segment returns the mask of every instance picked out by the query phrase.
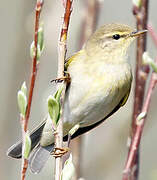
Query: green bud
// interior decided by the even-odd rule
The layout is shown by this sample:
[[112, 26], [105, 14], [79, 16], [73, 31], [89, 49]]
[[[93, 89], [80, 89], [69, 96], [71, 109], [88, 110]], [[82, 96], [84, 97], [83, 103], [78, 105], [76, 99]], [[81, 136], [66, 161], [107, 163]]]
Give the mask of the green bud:
[[21, 91], [26, 95], [27, 95], [27, 91], [26, 82], [24, 81], [21, 87]]
[[24, 118], [25, 116], [25, 115], [27, 104], [27, 98], [23, 91], [21, 90], [19, 90], [18, 93], [17, 97], [19, 110], [20, 112], [23, 116]]
[[138, 8], [142, 7], [141, 6], [141, 0], [133, 0], [132, 2], [134, 3], [132, 4]]
[[41, 53], [43, 51], [44, 47], [44, 31], [43, 24], [42, 22], [39, 26], [38, 35], [38, 43], [40, 51]]
[[61, 180], [71, 180], [74, 175], [75, 171], [75, 169], [74, 165], [72, 161], [72, 154], [70, 154], [69, 158], [66, 160], [63, 168], [61, 176]]
[[146, 117], [145, 116], [148, 114], [146, 112], [142, 112], [137, 116], [136, 123], [138, 126], [140, 124], [142, 119]]
[[[37, 64], [39, 59], [40, 58], [44, 48], [44, 33], [43, 24], [42, 22], [39, 26], [38, 32], [38, 36], [37, 49]], [[35, 45], [34, 41], [33, 41], [30, 47], [30, 55], [32, 59], [34, 58], [35, 54]]]
[[149, 64], [153, 61], [152, 58], [151, 59], [148, 53], [149, 52], [144, 52], [142, 57], [143, 63], [144, 64]]
[[151, 68], [152, 66], [153, 71], [157, 73], [157, 65], [153, 60], [150, 64]]
[[60, 99], [63, 89], [63, 87], [59, 87], [59, 88], [55, 94], [54, 96], [58, 103], [60, 104]]
[[52, 96], [50, 95], [48, 98], [48, 110], [50, 117], [51, 118], [54, 125], [56, 126], [59, 118], [60, 109], [59, 104], [56, 99]]
[[157, 65], [154, 61], [149, 55], [148, 52], [144, 52], [143, 55], [143, 63], [151, 66], [153, 70], [153, 71], [157, 73]]
[[[33, 41], [30, 47], [30, 55], [32, 59], [34, 58], [35, 54], [35, 48], [34, 41]], [[40, 57], [42, 52], [41, 52], [39, 44], [37, 44], [37, 61], [38, 61]]]
[[30, 55], [32, 59], [34, 58], [35, 54], [34, 41], [31, 43], [30, 50]]
[[28, 132], [25, 134], [25, 139], [24, 150], [24, 154], [23, 155], [25, 159], [28, 159], [31, 149], [31, 140], [29, 135]]

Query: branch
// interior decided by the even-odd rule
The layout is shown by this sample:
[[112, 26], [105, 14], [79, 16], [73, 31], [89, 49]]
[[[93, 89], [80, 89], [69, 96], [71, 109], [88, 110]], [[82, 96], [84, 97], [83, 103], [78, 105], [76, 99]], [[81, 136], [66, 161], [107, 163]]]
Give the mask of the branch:
[[32, 71], [31, 78], [30, 87], [29, 91], [28, 104], [26, 112], [26, 121], [24, 129], [25, 131], [27, 130], [28, 122], [30, 114], [31, 104], [32, 102], [33, 92], [35, 84], [36, 77], [37, 71], [37, 50], [38, 38], [39, 22], [40, 14], [42, 9], [43, 3], [45, 1], [41, 0], [37, 0], [35, 11], [36, 11], [35, 24], [34, 42], [34, 54], [32, 68], [33, 66]]
[[[133, 110], [132, 125], [131, 142], [133, 143], [136, 132], [138, 130], [137, 127], [136, 121], [137, 117], [140, 113], [142, 109], [143, 102], [145, 90], [145, 85], [148, 75], [149, 71], [149, 67], [145, 65], [142, 64], [142, 56], [144, 52], [146, 49], [146, 34], [137, 39], [137, 43], [136, 66], [136, 79], [135, 86], [134, 105]], [[139, 0], [137, 4], [134, 4], [133, 9], [133, 13], [136, 19], [137, 30], [142, 30], [147, 28], [148, 8], [148, 0]], [[139, 147], [138, 147], [135, 152], [136, 154], [134, 160], [133, 158], [133, 162], [129, 168], [129, 171], [124, 175], [123, 180], [129, 180], [129, 172], [132, 180], [136, 180], [138, 179], [139, 161]], [[130, 157], [130, 149], [129, 147], [128, 160]], [[127, 177], [126, 175], [127, 173]]]
[[[146, 49], [146, 34], [142, 35], [144, 36], [140, 36], [137, 40], [137, 44], [136, 65], [136, 75], [135, 94], [135, 99], [134, 104], [133, 119], [132, 123], [133, 133], [136, 128], [136, 119], [138, 115], [141, 111], [142, 106], [143, 102], [144, 95], [145, 89], [145, 85], [146, 79], [148, 75], [149, 71], [149, 67], [147, 66], [143, 66], [142, 63], [142, 56]], [[137, 29], [138, 30], [140, 30], [147, 29], [147, 25], [148, 5], [148, 0], [141, 0], [141, 4], [140, 7], [138, 7], [134, 5], [133, 9], [133, 13], [136, 19]]]
[[147, 27], [150, 34], [152, 38], [152, 40], [153, 40], [155, 45], [157, 46], [157, 34], [153, 28], [154, 27], [150, 24], [148, 24]]
[[[65, 9], [64, 18], [61, 30], [58, 46], [58, 78], [60, 78], [64, 76], [64, 66], [66, 54], [66, 50], [67, 44], [66, 46], [67, 38], [68, 29], [69, 25], [70, 17], [72, 10], [72, 6], [73, 0], [67, 0], [66, 2], [66, 4], [64, 0], [63, 0], [63, 4], [65, 4]], [[62, 148], [63, 134], [63, 120], [64, 102], [65, 92], [66, 86], [66, 82], [61, 83], [63, 84], [58, 85], [57, 89], [58, 87], [58, 90], [60, 86], [64, 86], [63, 89], [61, 97], [61, 116], [59, 121], [58, 124], [55, 134], [54, 133], [55, 139], [55, 145], [58, 149], [58, 147]], [[55, 162], [55, 180], [60, 180], [60, 176], [62, 171], [62, 157], [56, 157]]]
[[[27, 130], [28, 128], [28, 124], [30, 113], [32, 100], [33, 92], [34, 87], [36, 78], [37, 70], [37, 49], [38, 39], [39, 21], [40, 15], [43, 4], [43, 0], [37, 0], [35, 11], [36, 11], [35, 24], [34, 42], [34, 49], [33, 66], [32, 70], [30, 86], [29, 93], [28, 102], [26, 110], [25, 117], [21, 116], [20, 115], [20, 119], [22, 130], [22, 136], [23, 142], [22, 151], [23, 153], [24, 152], [24, 148], [26, 137]], [[22, 164], [21, 176], [21, 180], [24, 180], [28, 165], [28, 161], [24, 156], [22, 152]]]
[[[136, 156], [137, 150], [139, 147], [143, 130], [146, 119], [148, 112], [151, 99], [152, 94], [154, 89], [157, 84], [157, 73], [153, 72], [151, 76], [151, 79], [149, 85], [148, 91], [146, 97], [146, 99], [141, 112], [136, 119], [136, 130], [134, 135], [132, 141], [130, 148], [129, 154], [126, 165], [124, 171], [123, 180], [130, 180], [131, 174], [131, 169], [134, 165], [134, 163]], [[156, 59], [156, 64], [157, 62], [157, 57]]]
[[[146, 99], [141, 112], [137, 117], [136, 120], [136, 130], [134, 135], [132, 141], [130, 148], [129, 157], [128, 155], [127, 163], [125, 167], [124, 174], [124, 180], [126, 179], [127, 180], [130, 172], [131, 167], [134, 165], [134, 161], [136, 157], [137, 150], [139, 147], [143, 130], [146, 119], [146, 117], [148, 113], [150, 103], [153, 90], [157, 84], [157, 73], [155, 72], [156, 68], [157, 60], [157, 57], [155, 62], [151, 59], [150, 61], [150, 57], [145, 57], [145, 63], [151, 64], [149, 65], [155, 64], [154, 72], [152, 73], [147, 94], [146, 97]], [[155, 43], [156, 46], [157, 44], [157, 35], [152, 26], [151, 25], [147, 25], [148, 29]], [[144, 54], [143, 57], [144, 59]], [[152, 67], [154, 67], [153, 65]]]

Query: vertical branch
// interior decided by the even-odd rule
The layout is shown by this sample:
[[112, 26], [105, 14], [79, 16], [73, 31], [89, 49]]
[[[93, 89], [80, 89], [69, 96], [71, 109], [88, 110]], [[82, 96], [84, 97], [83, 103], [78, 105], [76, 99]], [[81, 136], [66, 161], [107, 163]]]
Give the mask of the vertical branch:
[[150, 24], [148, 24], [147, 27], [149, 32], [151, 36], [153, 41], [154, 41], [154, 43], [156, 46], [157, 48], [157, 34], [153, 28], [154, 27]]
[[37, 53], [38, 35], [39, 23], [40, 15], [42, 8], [43, 4], [43, 0], [37, 0], [36, 6], [35, 9], [36, 13], [35, 20], [35, 25], [34, 42], [34, 54], [33, 58], [32, 71], [30, 85], [29, 93], [28, 98], [28, 102], [26, 110], [25, 117], [21, 116], [20, 119], [22, 130], [22, 137], [23, 141], [22, 152], [22, 165], [21, 176], [21, 180], [24, 180], [25, 178], [26, 173], [28, 165], [28, 161], [24, 156], [24, 148], [26, 137], [27, 130], [28, 128], [28, 124], [30, 113], [32, 100], [34, 87], [36, 78], [37, 70]]
[[[136, 79], [135, 88], [134, 103], [133, 116], [132, 125], [133, 133], [136, 128], [136, 119], [138, 115], [141, 111], [142, 106], [143, 102], [144, 95], [145, 89], [145, 84], [149, 71], [149, 67], [147, 66], [142, 65], [142, 56], [144, 52], [146, 49], [146, 34], [145, 34], [142, 36], [138, 37], [137, 42], [136, 62]], [[148, 0], [141, 0], [141, 4], [140, 7], [138, 7], [134, 5], [133, 9], [133, 13], [136, 19], [137, 30], [140, 30], [147, 29], [148, 10]]]
[[[81, 27], [81, 31], [79, 39], [80, 39], [79, 45], [79, 49], [81, 49], [83, 45], [87, 40], [91, 34], [95, 31], [99, 14], [100, 10], [100, 1], [98, 0], [87, 0], [84, 2], [85, 4], [84, 14]], [[75, 176], [73, 179], [77, 180], [81, 175], [80, 172], [81, 152], [82, 138], [81, 136], [77, 138], [71, 143], [71, 144], [73, 151], [73, 158], [75, 166], [76, 171]]]
[[[136, 66], [136, 79], [135, 86], [134, 103], [132, 121], [132, 125], [131, 144], [129, 150], [128, 156], [124, 172], [123, 180], [136, 180], [138, 179], [139, 163], [139, 145], [138, 143], [137, 149], [133, 152], [134, 156], [133, 156], [131, 155], [133, 149], [132, 149], [137, 132], [139, 130], [138, 127], [136, 120], [142, 109], [143, 102], [145, 91], [145, 85], [149, 71], [149, 67], [144, 65], [142, 65], [142, 56], [144, 52], [146, 49], [146, 34], [137, 39], [137, 43]], [[138, 2], [139, 4], [134, 4], [133, 9], [133, 13], [136, 19], [137, 30], [142, 30], [147, 28], [148, 10], [148, 0], [139, 0]], [[132, 156], [131, 162], [129, 161], [131, 156]]]
[[40, 15], [44, 1], [42, 0], [37, 0], [37, 1], [35, 9], [36, 13], [35, 18], [35, 25], [34, 42], [34, 54], [32, 68], [31, 80], [30, 85], [28, 100], [28, 103], [26, 111], [26, 116], [25, 120], [26, 122], [24, 128], [25, 132], [27, 130], [28, 122], [30, 114], [31, 105], [32, 101], [33, 93], [36, 77], [37, 71], [37, 51], [38, 35], [39, 23]]
[[[64, 18], [63, 22], [59, 39], [58, 48], [58, 78], [60, 78], [64, 76], [64, 66], [66, 54], [66, 50], [67, 44], [66, 46], [67, 40], [67, 36], [69, 24], [71, 12], [72, 12], [72, 6], [73, 0], [67, 0], [66, 2], [63, 0], [63, 4], [65, 8]], [[66, 82], [61, 83], [63, 84], [58, 85], [58, 89], [60, 86], [64, 86], [63, 89], [61, 97], [61, 115], [56, 131], [55, 135], [54, 133], [55, 139], [55, 146], [61, 148], [62, 148], [63, 134], [63, 129], [62, 125], [63, 121], [64, 101], [65, 92], [66, 86]], [[60, 177], [62, 169], [62, 157], [56, 157], [55, 162], [55, 178], [56, 180], [60, 180]]]
[[[140, 143], [143, 130], [146, 119], [148, 113], [149, 107], [151, 101], [151, 97], [154, 89], [157, 84], [157, 73], [155, 72], [153, 72], [151, 76], [150, 82], [145, 101], [141, 112], [136, 119], [136, 126], [137, 126], [134, 134], [130, 148], [129, 154], [126, 165], [124, 170], [123, 179], [124, 180], [134, 180], [136, 177], [133, 176], [131, 169], [134, 165], [134, 159], [135, 161], [137, 151], [139, 148]], [[157, 57], [156, 59], [156, 64], [157, 62]]]

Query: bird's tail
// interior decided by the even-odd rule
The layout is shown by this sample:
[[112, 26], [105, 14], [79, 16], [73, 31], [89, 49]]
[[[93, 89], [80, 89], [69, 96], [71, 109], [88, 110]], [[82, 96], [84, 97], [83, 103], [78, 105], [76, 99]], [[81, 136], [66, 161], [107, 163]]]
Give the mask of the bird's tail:
[[[45, 122], [44, 122], [40, 124], [37, 128], [32, 131], [30, 135], [31, 141], [31, 150], [33, 150], [33, 149], [39, 142], [43, 128], [44, 128]], [[18, 159], [22, 157], [22, 142], [21, 140], [19, 141], [10, 147], [7, 152], [7, 156]]]
[[[30, 168], [33, 173], [39, 173], [44, 166], [50, 155], [50, 154], [53, 150], [54, 145], [50, 145], [45, 147], [40, 146], [39, 142], [40, 140], [41, 135], [45, 124], [45, 121], [39, 125], [36, 129], [34, 129], [30, 135], [31, 141], [31, 151], [29, 159], [29, 164]], [[9, 148], [7, 152], [7, 156], [14, 158], [19, 159], [22, 157], [22, 141], [19, 141], [13, 145]]]
[[40, 172], [44, 166], [48, 159], [52, 151], [53, 151], [54, 145], [52, 145], [44, 147], [40, 146], [40, 143], [31, 153], [29, 159], [29, 166], [32, 172], [36, 174]]

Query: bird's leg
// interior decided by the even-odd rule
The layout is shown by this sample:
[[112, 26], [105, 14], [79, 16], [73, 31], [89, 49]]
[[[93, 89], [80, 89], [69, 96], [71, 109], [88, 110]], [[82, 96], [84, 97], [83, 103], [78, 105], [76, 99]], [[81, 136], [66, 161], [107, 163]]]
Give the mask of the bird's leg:
[[52, 157], [60, 157], [67, 153], [67, 152], [71, 149], [67, 147], [61, 148], [55, 147], [52, 153], [50, 154], [54, 156]]
[[69, 84], [71, 80], [70, 75], [69, 73], [65, 71], [64, 74], [66, 74], [62, 77], [51, 80], [51, 82], [60, 83], [60, 82], [65, 81]]
[[70, 149], [69, 147], [71, 138], [74, 133], [79, 129], [80, 125], [78, 124], [77, 124], [69, 131], [68, 136], [68, 142], [67, 140], [68, 146], [67, 147], [61, 148], [55, 147], [52, 153], [50, 153], [54, 156], [52, 157], [60, 157], [67, 153]]
[[[67, 153], [70, 149], [71, 148], [66, 147], [60, 148], [62, 147], [54, 147], [53, 151], [50, 153], [53, 157], [58, 158], [56, 157], [60, 157]], [[56, 133], [56, 132], [55, 131], [55, 133]]]

